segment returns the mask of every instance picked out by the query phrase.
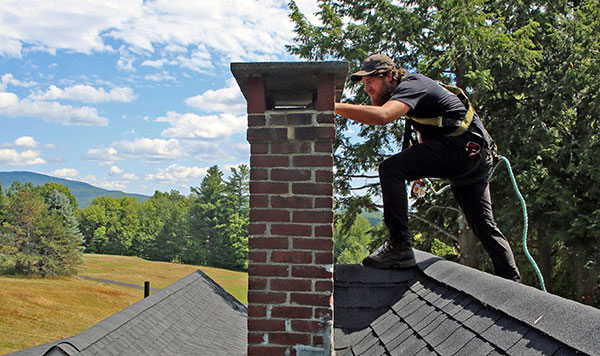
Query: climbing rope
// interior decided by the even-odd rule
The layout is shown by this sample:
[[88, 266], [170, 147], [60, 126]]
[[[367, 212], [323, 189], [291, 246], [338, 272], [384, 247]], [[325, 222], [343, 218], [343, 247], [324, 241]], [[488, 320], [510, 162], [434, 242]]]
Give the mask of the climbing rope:
[[[528, 221], [527, 210], [526, 203], [518, 187], [509, 161], [506, 157], [502, 156], [498, 156], [498, 159], [506, 164], [514, 189], [520, 201], [522, 209], [524, 222], [523, 225], [523, 246], [524, 252], [534, 269], [540, 282], [541, 289], [546, 292], [545, 284], [544, 279], [534, 259], [531, 255], [528, 250], [527, 243]], [[491, 178], [499, 162], [493, 169], [490, 175]]]

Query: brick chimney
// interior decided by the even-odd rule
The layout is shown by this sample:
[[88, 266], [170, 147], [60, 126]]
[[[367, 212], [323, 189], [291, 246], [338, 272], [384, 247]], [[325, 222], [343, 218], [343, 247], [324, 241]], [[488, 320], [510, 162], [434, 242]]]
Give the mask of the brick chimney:
[[231, 69], [247, 101], [248, 125], [247, 138], [251, 146], [248, 313], [248, 355], [333, 355], [333, 142], [335, 138], [334, 99], [340, 97], [348, 69], [347, 62], [279, 62], [275, 63], [231, 63]]

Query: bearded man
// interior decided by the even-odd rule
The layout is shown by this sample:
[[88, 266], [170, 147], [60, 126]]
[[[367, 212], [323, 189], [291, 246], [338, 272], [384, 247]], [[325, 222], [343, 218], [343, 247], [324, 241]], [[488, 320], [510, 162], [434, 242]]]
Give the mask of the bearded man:
[[387, 55], [375, 54], [366, 59], [358, 72], [351, 75], [351, 81], [362, 81], [365, 89], [372, 101], [372, 105], [358, 105], [346, 103], [335, 103], [335, 112], [344, 117], [367, 125], [386, 125], [404, 117], [418, 132], [419, 142], [406, 147], [399, 153], [384, 160], [379, 167], [379, 175], [383, 197], [384, 221], [390, 233], [389, 238], [374, 252], [363, 260], [363, 265], [378, 268], [407, 268], [415, 265], [415, 257], [412, 248], [412, 237], [408, 225], [408, 200], [406, 190], [407, 181], [412, 181], [428, 177], [449, 179], [453, 192], [475, 235], [479, 238], [493, 263], [496, 275], [519, 282], [520, 276], [511, 247], [494, 220], [489, 185], [489, 174], [493, 165], [492, 141], [463, 91], [455, 87], [452, 92], [445, 86], [421, 74], [410, 74], [399, 68]]

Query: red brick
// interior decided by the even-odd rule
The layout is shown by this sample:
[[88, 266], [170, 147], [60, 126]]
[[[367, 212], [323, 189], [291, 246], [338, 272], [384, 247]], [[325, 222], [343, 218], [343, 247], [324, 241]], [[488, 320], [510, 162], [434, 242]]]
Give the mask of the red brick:
[[287, 116], [284, 114], [272, 114], [270, 115], [269, 124], [271, 126], [287, 126]]
[[288, 332], [284, 333], [269, 333], [269, 343], [275, 344], [286, 345], [295, 345], [299, 344], [304, 345], [309, 345], [311, 341], [310, 334], [300, 333], [293, 333]]
[[269, 152], [269, 143], [260, 143], [256, 142], [251, 144], [250, 149], [251, 154], [268, 154]]
[[267, 286], [267, 281], [269, 281], [265, 278], [256, 278], [252, 275], [248, 280], [248, 289], [253, 291], [260, 290], [265, 290]]
[[332, 125], [331, 127], [296, 127], [294, 130], [294, 138], [298, 140], [333, 140], [335, 137], [335, 129]]
[[312, 118], [313, 114], [311, 113], [291, 113], [287, 115], [288, 126], [289, 125], [312, 125]]
[[269, 180], [268, 173], [268, 169], [251, 168], [250, 175], [250, 180], [253, 181]]
[[270, 285], [271, 291], [299, 291], [310, 292], [312, 289], [312, 282], [309, 280], [287, 279], [271, 279]]
[[293, 211], [292, 216], [292, 221], [299, 223], [326, 223], [333, 222], [333, 211], [329, 210], [328, 211], [324, 210], [323, 211], [315, 210], [299, 210], [297, 211]]
[[313, 307], [301, 307], [279, 306], [273, 306], [271, 313], [272, 318], [301, 318], [308, 319], [312, 318], [313, 312]]
[[267, 195], [250, 194], [250, 207], [253, 208], [267, 208], [268, 206], [268, 202], [269, 200]]
[[292, 277], [307, 278], [318, 278], [329, 279], [333, 278], [333, 272], [329, 271], [323, 267], [315, 266], [292, 266]]
[[333, 209], [333, 207], [334, 201], [332, 197], [327, 197], [325, 198], [315, 198], [315, 201], [314, 208], [326, 208]]
[[285, 331], [285, 324], [284, 320], [262, 319], [248, 319], [248, 331]]
[[302, 293], [291, 293], [291, 303], [299, 304], [300, 305], [321, 306], [325, 307], [332, 306], [333, 302], [333, 299], [331, 295], [322, 294]]
[[248, 333], [247, 339], [249, 344], [262, 344], [264, 343], [266, 339], [266, 335], [263, 333]]
[[248, 127], [264, 126], [266, 122], [266, 119], [264, 114], [260, 114], [262, 115], [248, 115]]
[[[249, 305], [248, 308], [248, 317], [253, 318], [265, 318], [266, 316], [266, 306], [262, 305]], [[313, 316], [311, 315], [310, 314], [309, 318]]]
[[287, 170], [279, 169], [273, 169], [271, 172], [271, 179], [275, 181], [311, 181], [312, 171], [308, 170], [294, 169], [285, 169]]
[[272, 208], [305, 209], [309, 209], [313, 207], [313, 198], [309, 197], [291, 196], [287, 197], [277, 196], [272, 196], [270, 200]]
[[265, 83], [264, 77], [260, 76], [254, 76], [248, 78], [247, 83], [247, 91], [246, 95], [247, 101], [247, 111], [249, 114], [256, 113], [261, 113], [266, 110]]
[[289, 242], [287, 237], [249, 237], [249, 249], [287, 249], [289, 246]]
[[335, 122], [335, 115], [332, 113], [321, 113], [317, 115], [317, 123], [321, 123], [325, 124], [329, 123], [330, 124], [334, 124]]
[[[292, 320], [291, 325], [292, 330], [298, 332], [302, 332], [313, 333], [318, 332], [322, 330], [322, 325], [321, 323], [316, 321], [300, 320]], [[308, 308], [311, 309], [311, 314], [312, 314], [312, 308]], [[305, 318], [310, 318], [312, 315], [309, 315], [311, 316]]]
[[248, 294], [248, 302], [251, 306], [251, 304], [282, 304], [286, 302], [286, 293], [280, 293], [249, 291]]
[[315, 291], [322, 292], [329, 291], [333, 291], [333, 281], [316, 281], [315, 286]]
[[335, 96], [335, 74], [320, 74], [317, 87], [317, 110], [322, 111], [330, 110], [334, 110]]
[[251, 167], [289, 167], [289, 156], [263, 155], [251, 155], [250, 159], [250, 163]]
[[271, 235], [295, 236], [312, 236], [312, 225], [292, 224], [272, 224], [270, 229]]
[[333, 264], [334, 260], [333, 250], [329, 252], [325, 252], [315, 253], [315, 258], [314, 263], [317, 264]]
[[319, 335], [314, 335], [313, 333], [312, 338], [312, 345], [315, 346], [319, 346], [324, 345], [323, 338], [323, 337]]
[[303, 153], [311, 153], [312, 149], [312, 146], [311, 142], [272, 142], [271, 145], [271, 154], [282, 154]]
[[333, 167], [333, 157], [329, 155], [317, 156], [297, 156], [293, 157], [293, 167]]
[[248, 231], [249, 235], [261, 235], [265, 233], [266, 231], [266, 225], [264, 224], [256, 223], [252, 223], [248, 225]]
[[286, 140], [287, 138], [288, 132], [287, 128], [266, 128], [249, 128], [247, 131], [247, 140], [251, 142], [254, 141], [265, 141]]
[[247, 351], [249, 356], [288, 356], [288, 348], [284, 346], [261, 346], [249, 345]]
[[333, 184], [327, 184], [323, 183], [319, 184], [315, 183], [292, 183], [292, 194], [299, 194], [321, 196], [333, 196]]
[[251, 196], [255, 194], [285, 194], [289, 192], [289, 187], [287, 183], [262, 182], [250, 182], [250, 190]]
[[320, 182], [333, 183], [333, 172], [331, 171], [319, 171], [315, 172], [315, 178], [316, 182]]
[[284, 263], [303, 264], [312, 263], [313, 255], [312, 257], [312, 252], [300, 251], [273, 251], [271, 257], [271, 262], [276, 263]]
[[289, 274], [289, 266], [284, 265], [280, 265], [254, 264], [249, 264], [248, 274], [252, 276], [260, 276], [283, 277], [287, 277]]
[[333, 251], [334, 243], [333, 239], [329, 238], [330, 239], [314, 238], [293, 238], [293, 248], [301, 250], [312, 250], [329, 251]]
[[315, 236], [318, 237], [333, 237], [333, 224], [328, 224], [326, 225], [321, 225], [315, 226]]
[[315, 152], [324, 153], [333, 153], [333, 142], [321, 141], [319, 142], [315, 142]]
[[248, 260], [252, 262], [261, 263], [265, 263], [266, 261], [266, 252], [264, 252], [250, 251], [248, 254]]
[[251, 209], [250, 211], [249, 218], [251, 222], [261, 221], [270, 222], [283, 222], [290, 221], [290, 212], [286, 210], [266, 209]]

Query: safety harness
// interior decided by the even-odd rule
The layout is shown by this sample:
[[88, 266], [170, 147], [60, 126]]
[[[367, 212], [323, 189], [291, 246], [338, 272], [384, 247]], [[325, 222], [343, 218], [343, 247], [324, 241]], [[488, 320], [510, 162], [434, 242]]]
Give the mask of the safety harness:
[[[462, 89], [454, 85], [437, 82], [441, 87], [453, 94], [456, 95], [463, 104], [467, 110], [467, 111], [460, 124], [455, 130], [448, 134], [448, 136], [459, 136], [466, 132], [473, 120], [474, 115], [475, 111], [469, 99], [466, 95]], [[443, 118], [442, 116], [431, 118], [420, 118], [409, 116], [407, 118], [424, 125], [434, 126], [439, 127], [443, 127]]]

